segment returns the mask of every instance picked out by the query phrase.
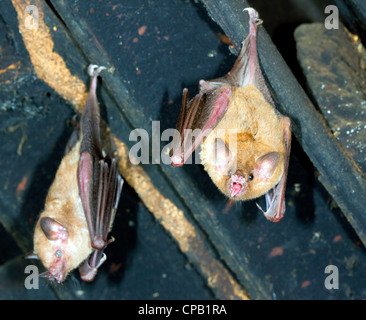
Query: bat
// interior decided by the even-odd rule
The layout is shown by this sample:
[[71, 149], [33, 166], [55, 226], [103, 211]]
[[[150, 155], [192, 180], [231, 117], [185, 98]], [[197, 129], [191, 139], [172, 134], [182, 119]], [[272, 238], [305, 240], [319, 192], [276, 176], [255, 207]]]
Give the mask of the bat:
[[105, 262], [106, 258], [104, 251], [107, 245], [114, 241], [114, 237], [108, 238], [108, 234], [112, 227], [120, 197], [123, 184], [123, 180], [118, 172], [116, 159], [107, 156], [102, 148], [100, 132], [100, 117], [99, 104], [96, 97], [97, 77], [103, 68], [90, 64], [88, 71], [91, 78], [90, 89], [80, 122], [75, 128], [74, 132], [70, 139], [63, 158], [46, 198], [44, 211], [41, 213], [34, 232], [34, 251], [28, 258], [39, 258], [47, 270], [42, 276], [59, 283], [63, 281], [72, 270], [78, 267], [81, 279], [91, 283], [96, 275], [99, 267]]
[[285, 189], [291, 142], [291, 120], [277, 111], [269, 90], [266, 84], [260, 68], [257, 52], [257, 26], [262, 23], [256, 10], [252, 8], [245, 8], [249, 15], [249, 33], [243, 42], [241, 51], [231, 71], [221, 78], [207, 81], [199, 80], [199, 92], [191, 101], [186, 87], [183, 91], [181, 108], [176, 127], [176, 133], [173, 138], [170, 158], [172, 166], [183, 166], [197, 147], [201, 145], [200, 160], [210, 177], [220, 191], [234, 201], [253, 199], [265, 195], [266, 205], [265, 211], [257, 204], [258, 208], [263, 212], [265, 217], [274, 222], [278, 222], [283, 218], [285, 211]]

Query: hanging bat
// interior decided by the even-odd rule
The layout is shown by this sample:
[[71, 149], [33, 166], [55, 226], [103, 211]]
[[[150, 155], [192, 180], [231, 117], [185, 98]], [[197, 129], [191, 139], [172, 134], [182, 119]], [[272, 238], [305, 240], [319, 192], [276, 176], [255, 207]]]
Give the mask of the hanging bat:
[[91, 85], [87, 101], [78, 130], [75, 130], [57, 172], [46, 198], [45, 207], [38, 220], [34, 235], [34, 253], [28, 257], [33, 258], [39, 258], [48, 271], [40, 275], [61, 283], [70, 271], [78, 267], [81, 279], [88, 282], [93, 281], [98, 269], [107, 258], [103, 251], [108, 244], [115, 240], [112, 236], [109, 240], [108, 234], [112, 226], [122, 190], [123, 180], [118, 172], [116, 160], [105, 155], [101, 145], [99, 104], [96, 96], [97, 78], [100, 71], [105, 68], [90, 65], [88, 70], [91, 77]]
[[252, 8], [246, 8], [249, 14], [249, 34], [243, 42], [241, 51], [231, 71], [223, 77], [209, 81], [199, 80], [199, 93], [189, 102], [188, 89], [183, 89], [182, 105], [177, 124], [177, 133], [173, 138], [171, 154], [171, 165], [176, 166], [182, 166], [189, 158], [194, 150], [201, 144], [200, 158], [205, 169], [218, 188], [232, 200], [248, 200], [265, 195], [266, 203], [266, 212], [257, 204], [258, 208], [263, 212], [266, 218], [274, 222], [278, 222], [283, 218], [285, 210], [285, 188], [291, 141], [291, 122], [289, 118], [282, 115], [277, 111], [260, 69], [257, 53], [256, 41], [257, 35], [257, 26], [262, 23], [256, 11]]

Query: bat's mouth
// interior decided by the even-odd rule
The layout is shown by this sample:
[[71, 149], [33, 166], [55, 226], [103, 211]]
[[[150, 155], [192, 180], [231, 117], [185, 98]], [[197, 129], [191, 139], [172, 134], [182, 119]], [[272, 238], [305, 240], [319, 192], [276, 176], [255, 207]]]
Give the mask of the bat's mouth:
[[64, 264], [62, 260], [55, 262], [49, 269], [48, 271], [41, 274], [39, 275], [42, 277], [47, 278], [52, 281], [55, 281], [59, 283], [63, 282], [66, 276], [66, 267], [65, 262]]
[[240, 171], [238, 171], [231, 177], [229, 187], [229, 193], [230, 197], [234, 198], [238, 198], [242, 196], [244, 194], [246, 187], [246, 181], [243, 175]]
[[229, 190], [230, 197], [235, 198], [239, 198], [244, 194], [245, 190], [244, 184], [236, 182], [232, 182], [230, 185]]

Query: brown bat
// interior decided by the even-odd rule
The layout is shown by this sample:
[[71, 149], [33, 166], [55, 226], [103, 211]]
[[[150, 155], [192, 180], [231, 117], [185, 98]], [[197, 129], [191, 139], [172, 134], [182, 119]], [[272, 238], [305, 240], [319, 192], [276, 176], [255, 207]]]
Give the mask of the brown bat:
[[258, 60], [256, 43], [257, 33], [257, 26], [262, 23], [257, 12], [252, 8], [246, 8], [249, 14], [249, 21], [250, 31], [243, 43], [241, 51], [231, 71], [224, 77], [208, 81], [199, 80], [199, 92], [193, 99], [189, 101], [187, 88], [183, 90], [182, 106], [177, 124], [177, 133], [173, 139], [171, 155], [171, 162], [173, 166], [182, 166], [189, 158], [194, 150], [201, 144], [201, 150], [200, 157], [205, 169], [219, 189], [232, 200], [246, 200], [260, 197], [265, 194], [266, 204], [266, 211], [257, 205], [267, 219], [277, 223], [283, 218], [285, 210], [285, 188], [291, 141], [291, 122], [289, 118], [282, 115], [277, 111], [261, 72]]
[[100, 71], [105, 68], [90, 65], [88, 70], [91, 77], [91, 85], [86, 105], [84, 109], [80, 124], [81, 130], [75, 131], [70, 141], [47, 196], [44, 210], [40, 216], [35, 229], [34, 238], [34, 252], [29, 258], [40, 258], [47, 271], [41, 275], [57, 282], [62, 282], [70, 271], [79, 267], [81, 279], [88, 282], [93, 281], [98, 269], [107, 258], [103, 251], [114, 238], [107, 239], [110, 230], [113, 222], [119, 201], [122, 188], [123, 180], [118, 172], [116, 160], [105, 155], [101, 146], [99, 105], [96, 97], [97, 77]]

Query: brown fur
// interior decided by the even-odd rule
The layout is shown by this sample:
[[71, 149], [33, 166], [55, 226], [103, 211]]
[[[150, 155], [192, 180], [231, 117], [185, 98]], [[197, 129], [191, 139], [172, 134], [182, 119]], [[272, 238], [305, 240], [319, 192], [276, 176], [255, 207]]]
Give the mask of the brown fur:
[[[44, 210], [41, 214], [35, 229], [34, 238], [34, 250], [37, 254], [48, 271], [54, 263], [55, 259], [55, 254], [57, 250], [62, 250], [63, 254], [62, 257], [66, 270], [66, 274], [81, 264], [92, 252], [91, 243], [87, 224], [79, 193], [77, 178], [78, 163], [80, 156], [80, 140], [67, 155], [63, 158], [47, 196]], [[66, 241], [57, 240], [48, 240], [40, 227], [39, 221], [43, 217], [49, 217], [55, 220], [61, 224], [67, 229], [68, 237]]]
[[275, 110], [265, 99], [262, 93], [253, 85], [249, 85], [239, 88], [233, 86], [228, 108], [222, 119], [211, 133], [210, 133], [202, 144], [201, 159], [204, 166], [211, 178], [222, 192], [228, 196], [228, 182], [230, 178], [229, 174], [224, 175], [216, 171], [213, 164], [214, 142], [216, 136], [224, 140], [234, 156], [234, 163], [231, 167], [233, 173], [237, 169], [241, 171], [246, 178], [255, 168], [255, 163], [258, 158], [267, 153], [274, 151], [280, 155], [280, 159], [272, 176], [268, 181], [262, 181], [254, 175], [253, 181], [248, 181], [246, 192], [239, 198], [235, 198], [235, 200], [246, 200], [256, 198], [266, 193], [279, 182], [284, 171], [284, 165], [286, 149], [284, 139], [284, 129], [282, 119]]

